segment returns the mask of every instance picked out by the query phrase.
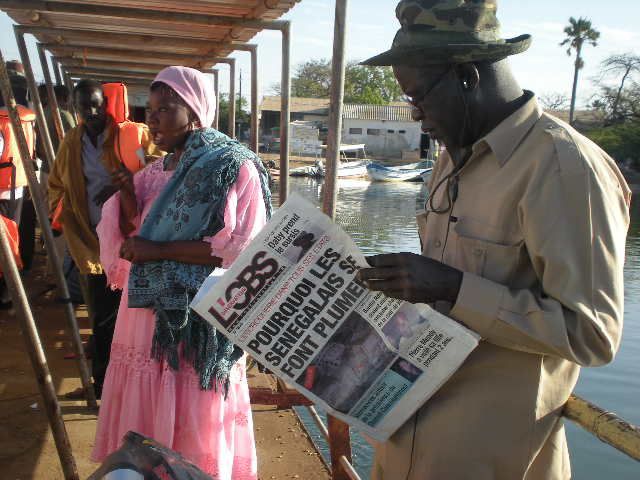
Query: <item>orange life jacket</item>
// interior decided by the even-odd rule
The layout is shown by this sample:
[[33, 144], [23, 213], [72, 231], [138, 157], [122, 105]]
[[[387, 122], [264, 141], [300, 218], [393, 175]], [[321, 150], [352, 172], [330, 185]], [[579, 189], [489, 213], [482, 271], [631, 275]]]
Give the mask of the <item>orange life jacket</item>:
[[[6, 190], [12, 188], [22, 187], [27, 185], [26, 175], [24, 171], [23, 162], [19, 151], [18, 144], [12, 129], [8, 111], [5, 106], [0, 109], [0, 132], [2, 133], [4, 141], [4, 147], [0, 159], [0, 189]], [[33, 111], [18, 104], [17, 108], [29, 149], [30, 161], [33, 157], [35, 148], [35, 135], [34, 125], [36, 117]]]
[[118, 124], [126, 121], [129, 119], [128, 96], [127, 87], [122, 83], [119, 82], [115, 83], [107, 83], [103, 84], [103, 95], [107, 100], [106, 113]]
[[105, 83], [103, 86], [103, 94], [107, 101], [106, 111], [108, 116], [112, 119], [117, 126], [115, 132], [114, 144], [115, 152], [119, 160], [134, 174], [145, 166], [144, 148], [142, 146], [142, 138], [144, 130], [144, 125], [129, 121], [128, 94], [126, 85], [122, 83]]
[[[19, 233], [17, 224], [12, 220], [0, 215], [0, 221], [4, 222], [5, 231], [8, 237], [9, 242], [14, 259], [17, 265], [18, 269], [22, 269], [23, 267], [22, 261], [19, 249]], [[2, 276], [2, 272], [0, 269], [0, 276]]]

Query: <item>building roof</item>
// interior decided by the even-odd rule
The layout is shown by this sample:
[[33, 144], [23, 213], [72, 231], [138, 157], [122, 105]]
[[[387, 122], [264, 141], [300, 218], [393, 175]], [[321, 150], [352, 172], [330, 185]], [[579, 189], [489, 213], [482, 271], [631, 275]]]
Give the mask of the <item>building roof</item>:
[[[373, 105], [351, 104], [344, 104], [343, 111], [343, 119], [372, 120], [401, 121], [412, 121], [410, 106], [405, 102], [394, 102], [388, 105]], [[311, 115], [327, 116], [329, 112], [330, 100], [322, 98], [313, 98], [291, 97], [291, 113], [303, 113]], [[281, 101], [280, 96], [265, 96], [262, 103], [261, 110], [277, 112], [281, 111]]]
[[[328, 115], [330, 99], [316, 98], [292, 97], [291, 102], [290, 111], [293, 113], [302, 113], [320, 115], [324, 116]], [[281, 112], [281, 96], [264, 96], [260, 110], [264, 111]]]
[[396, 103], [389, 105], [369, 105], [345, 104], [343, 108], [343, 119], [368, 120], [377, 120], [390, 121], [409, 122], [413, 121], [411, 113], [411, 108], [407, 103], [401, 104]]

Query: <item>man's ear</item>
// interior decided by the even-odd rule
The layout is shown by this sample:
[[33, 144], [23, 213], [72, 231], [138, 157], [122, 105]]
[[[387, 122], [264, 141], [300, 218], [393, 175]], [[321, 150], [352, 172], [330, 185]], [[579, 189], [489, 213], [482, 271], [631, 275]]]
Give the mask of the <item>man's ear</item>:
[[465, 63], [455, 66], [456, 74], [460, 82], [461, 88], [466, 92], [470, 92], [474, 90], [478, 87], [480, 78], [478, 69], [476, 65], [472, 63]]

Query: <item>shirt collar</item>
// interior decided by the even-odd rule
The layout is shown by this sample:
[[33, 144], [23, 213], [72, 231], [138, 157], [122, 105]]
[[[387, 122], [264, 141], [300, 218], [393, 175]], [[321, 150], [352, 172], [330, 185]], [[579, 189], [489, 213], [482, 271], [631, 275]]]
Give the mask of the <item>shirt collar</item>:
[[533, 93], [525, 90], [525, 95], [529, 97], [525, 104], [495, 127], [491, 132], [476, 142], [473, 146], [473, 151], [478, 154], [486, 148], [490, 148], [502, 167], [511, 156], [526, 135], [541, 117], [542, 111]]

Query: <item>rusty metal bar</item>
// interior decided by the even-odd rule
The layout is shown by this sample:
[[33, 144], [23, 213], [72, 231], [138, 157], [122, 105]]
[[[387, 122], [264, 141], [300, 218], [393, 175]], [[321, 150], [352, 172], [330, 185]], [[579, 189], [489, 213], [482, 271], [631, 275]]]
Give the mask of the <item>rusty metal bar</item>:
[[213, 69], [214, 83], [214, 91], [216, 99], [216, 109], [214, 122], [213, 127], [214, 129], [219, 130], [219, 121], [220, 99], [220, 94], [219, 75], [220, 73], [218, 69]]
[[331, 459], [332, 473], [332, 480], [349, 480], [349, 476], [347, 472], [343, 467], [340, 459], [344, 457], [351, 462], [351, 445], [349, 429], [348, 425], [332, 416], [328, 416], [328, 421], [329, 443]]
[[20, 321], [27, 352], [29, 356], [51, 429], [65, 479], [70, 480], [79, 480], [79, 475], [60, 408], [44, 351], [39, 337], [38, 332], [18, 270], [13, 257], [4, 222], [0, 222], [0, 261], [8, 289], [10, 293], [14, 307]]
[[[42, 396], [45, 409], [52, 431], [65, 478], [69, 480], [79, 479], [68, 436], [65, 427], [45, 355], [27, 297], [8, 240], [4, 222], [0, 222], [0, 261], [2, 265], [2, 270], [18, 317], [22, 324], [23, 335], [39, 389]], [[0, 87], [10, 118], [12, 127], [23, 162], [28, 181], [30, 187], [37, 185], [37, 181], [31, 160], [28, 144], [23, 130], [2, 52], [0, 50]], [[39, 188], [35, 188], [36, 192], [41, 192]]]
[[73, 45], [73, 42], [68, 42], [64, 44], [50, 43], [42, 43], [45, 48], [58, 54], [80, 60], [85, 58], [90, 59], [97, 59], [107, 61], [110, 59], [115, 60], [135, 61], [141, 66], [147, 64], [156, 64], [159, 62], [166, 62], [174, 64], [185, 63], [193, 64], [194, 62], [204, 64], [206, 56], [188, 54], [166, 53], [150, 51], [146, 50], [143, 45], [135, 45], [136, 49], [116, 48], [95, 46]]
[[[64, 139], [65, 133], [62, 123], [59, 106], [55, 94], [48, 66], [46, 54], [41, 44], [37, 44], [37, 49], [45, 81], [48, 99], [48, 106], [51, 112], [53, 118], [54, 126], [59, 141], [58, 144]], [[49, 132], [51, 137], [52, 132]]]
[[345, 456], [341, 456], [339, 460], [340, 460], [340, 464], [348, 476], [351, 480], [362, 480], [361, 478], [351, 463]]
[[[48, 255], [52, 263], [54, 273], [59, 291], [65, 302], [65, 312], [69, 325], [72, 343], [75, 350], [80, 376], [89, 407], [98, 408], [93, 387], [91, 383], [89, 370], [87, 366], [78, 326], [62, 266], [62, 262], [57, 251], [49, 220], [47, 202], [44, 196], [44, 192], [39, 183], [31, 159], [27, 142], [18, 116], [12, 116], [12, 127], [18, 143], [29, 188]], [[0, 51], [0, 61], [3, 66], [0, 70], [7, 83], [2, 85], [3, 91], [3, 96], [9, 103], [15, 100], [9, 86], [4, 60]], [[30, 65], [24, 64], [25, 69], [31, 77], [31, 84], [33, 80], [33, 73]], [[36, 100], [42, 115], [42, 108], [38, 96]], [[24, 46], [24, 38], [21, 42]], [[47, 131], [45, 126], [43, 131]]]
[[218, 15], [200, 14], [130, 7], [104, 6], [73, 2], [57, 1], [53, 2], [37, 0], [0, 0], [0, 9], [42, 12], [55, 12], [79, 15], [89, 15], [145, 21], [157, 21], [167, 23], [171, 23], [226, 27], [233, 28], [280, 30], [282, 21], [246, 20], [242, 18]]
[[[52, 64], [55, 80], [56, 78], [56, 84], [59, 85], [63, 85], [62, 79], [60, 71], [60, 66], [58, 62], [53, 59], [53, 56], [52, 59]], [[46, 50], [46, 48], [43, 44], [43, 48], [45, 48]]]
[[615, 413], [606, 411], [595, 405], [575, 395], [571, 395], [563, 411], [564, 416], [595, 436], [603, 442], [608, 444], [636, 460], [640, 460], [640, 429], [618, 417]]
[[229, 137], [234, 138], [236, 137], [236, 130], [235, 126], [236, 114], [236, 62], [234, 58], [229, 58], [230, 72], [229, 106], [228, 119], [229, 125], [228, 129], [228, 133]]
[[291, 46], [291, 26], [288, 21], [282, 29], [282, 61], [281, 84], [281, 104], [280, 127], [280, 189], [279, 194], [280, 204], [283, 204], [287, 199], [289, 191], [289, 161], [290, 149], [289, 134], [290, 112], [291, 80], [291, 62], [290, 58]]
[[323, 202], [323, 211], [332, 218], [335, 216], [337, 196], [337, 173], [340, 162], [339, 157], [342, 129], [342, 117], [345, 75], [345, 45], [347, 8], [348, 0], [336, 0], [336, 6], [334, 36], [334, 44], [332, 66], [332, 78], [327, 145]]
[[55, 159], [55, 153], [47, 125], [46, 119], [39, 94], [27, 48], [23, 33], [20, 32], [19, 25], [14, 26], [15, 36], [19, 52], [24, 68], [32, 103], [33, 103], [35, 110], [38, 128], [43, 141], [46, 160], [50, 169], [53, 170], [53, 163]]
[[105, 69], [86, 67], [67, 66], [67, 70], [71, 76], [75, 75], [88, 76], [94, 75], [98, 76], [103, 75], [115, 77], [119, 77], [138, 80], [153, 80], [156, 75], [142, 72], [133, 72], [129, 70]]
[[[335, 13], [331, 92], [329, 119], [329, 128], [327, 144], [327, 155], [323, 202], [323, 212], [333, 218], [335, 217], [337, 193], [337, 171], [339, 163], [339, 148], [341, 141], [342, 115], [345, 77], [345, 49], [346, 23], [348, 0], [336, 0]], [[330, 437], [329, 441], [331, 454], [332, 480], [346, 480], [350, 478], [349, 469], [344, 465], [343, 458], [349, 462], [351, 461], [351, 445], [348, 425], [329, 415], [328, 420]]]
[[258, 107], [259, 103], [258, 98], [259, 84], [258, 57], [257, 46], [250, 50], [251, 58], [251, 122], [250, 145], [251, 150], [257, 154], [259, 149], [259, 114]]
[[76, 68], [99, 69], [135, 72], [146, 74], [153, 74], [157, 73], [162, 69], [173, 64], [170, 62], [146, 63], [142, 64], [138, 62], [125, 61], [119, 60], [98, 60], [90, 59], [86, 60], [74, 57], [57, 57], [59, 61], [69, 68]]
[[[67, 87], [69, 91], [71, 96], [71, 101], [67, 104], [75, 120], [76, 124], [80, 122], [77, 113], [75, 109], [74, 101], [73, 97], [74, 83], [66, 70], [62, 69], [62, 75], [64, 83]], [[55, 56], [54, 59], [55, 61]]]

